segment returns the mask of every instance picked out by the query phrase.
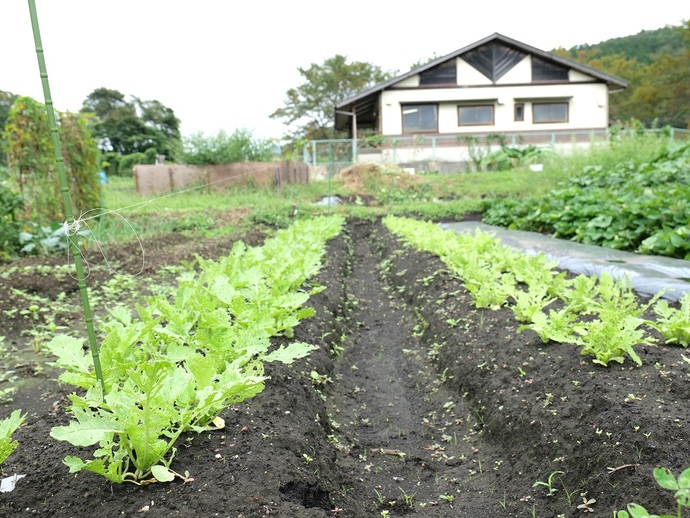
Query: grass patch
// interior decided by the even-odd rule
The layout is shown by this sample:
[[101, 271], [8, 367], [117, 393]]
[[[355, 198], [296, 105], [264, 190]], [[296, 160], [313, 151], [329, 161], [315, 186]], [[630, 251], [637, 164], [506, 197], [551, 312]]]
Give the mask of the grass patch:
[[[296, 218], [307, 217], [314, 214], [337, 213], [356, 218], [374, 218], [390, 214], [403, 215], [433, 220], [461, 219], [464, 214], [484, 211], [494, 199], [536, 197], [548, 195], [559, 187], [560, 182], [580, 173], [586, 166], [597, 165], [605, 168], [622, 163], [638, 164], [650, 161], [669, 140], [663, 133], [632, 133], [615, 135], [610, 144], [594, 144], [588, 149], [576, 149], [567, 154], [550, 154], [544, 157], [542, 171], [531, 171], [527, 168], [502, 171], [445, 174], [431, 173], [410, 177], [391, 166], [386, 166], [382, 174], [363, 173], [359, 182], [340, 180], [313, 180], [308, 184], [288, 184], [279, 188], [247, 185], [231, 187], [220, 193], [202, 188], [165, 195], [144, 197], [137, 194], [132, 178], [113, 177], [104, 187], [103, 200], [109, 210], [117, 210], [123, 218], [111, 214], [98, 223], [110, 242], [132, 239], [132, 228], [141, 236], [170, 232], [192, 232], [206, 236], [221, 235], [256, 228], [284, 227]], [[328, 206], [315, 204], [324, 197], [337, 195], [349, 202], [344, 204]]]

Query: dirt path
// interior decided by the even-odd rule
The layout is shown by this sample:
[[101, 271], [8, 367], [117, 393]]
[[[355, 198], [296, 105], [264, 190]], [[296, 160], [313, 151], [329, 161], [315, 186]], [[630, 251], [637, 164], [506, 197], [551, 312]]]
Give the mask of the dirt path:
[[329, 392], [327, 404], [339, 444], [338, 463], [352, 484], [347, 490], [356, 492], [359, 507], [353, 516], [381, 516], [381, 510], [397, 515], [415, 512], [430, 516], [458, 516], [457, 504], [462, 500], [463, 516], [469, 516], [472, 511], [467, 495], [461, 496], [460, 483], [482, 468], [470, 458], [478, 451], [471, 437], [476, 431], [473, 420], [463, 419], [470, 411], [456, 395], [447, 389], [421, 353], [420, 335], [424, 332], [425, 323], [386, 280], [385, 264], [376, 252], [377, 229], [370, 224], [352, 223], [349, 227], [353, 247], [352, 270], [346, 281], [351, 334], [344, 340], [342, 353], [333, 373], [334, 388]]

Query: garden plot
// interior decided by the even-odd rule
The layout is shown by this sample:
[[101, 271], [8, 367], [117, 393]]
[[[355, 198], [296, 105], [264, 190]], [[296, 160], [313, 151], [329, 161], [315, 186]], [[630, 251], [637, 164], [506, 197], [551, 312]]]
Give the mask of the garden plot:
[[[413, 515], [439, 517], [559, 516], [606, 516], [634, 501], [657, 513], [675, 510], [672, 492], [659, 488], [651, 477], [654, 466], [665, 466], [677, 473], [689, 463], [687, 403], [690, 367], [681, 348], [662, 345], [638, 347], [642, 367], [630, 361], [598, 366], [571, 344], [546, 343], [529, 329], [520, 333], [511, 308], [477, 309], [469, 293], [438, 258], [403, 244], [379, 223], [349, 221], [345, 233], [331, 241], [316, 281], [328, 288], [308, 299], [316, 314], [294, 328], [294, 339], [318, 345], [311, 355], [290, 365], [266, 364], [269, 379], [263, 392], [220, 413], [226, 427], [183, 438], [171, 467], [178, 473], [190, 472], [186, 480], [145, 485], [113, 484], [93, 473], [69, 474], [61, 459], [88, 452], [48, 437], [51, 427], [68, 424], [66, 388], [53, 382], [45, 373], [1, 409], [4, 418], [16, 407], [28, 412], [26, 424], [14, 435], [21, 445], [2, 467], [6, 474], [26, 474], [13, 492], [0, 495], [0, 515], [91, 516], [210, 516], [367, 517]], [[2, 325], [9, 348], [32, 347], [9, 319]], [[186, 255], [177, 244], [177, 257], [189, 259], [202, 243], [190, 240]], [[207, 245], [208, 257], [226, 252]], [[73, 279], [65, 278], [60, 291], [69, 291]], [[156, 282], [154, 266], [149, 282]], [[40, 283], [33, 294], [42, 295]]]

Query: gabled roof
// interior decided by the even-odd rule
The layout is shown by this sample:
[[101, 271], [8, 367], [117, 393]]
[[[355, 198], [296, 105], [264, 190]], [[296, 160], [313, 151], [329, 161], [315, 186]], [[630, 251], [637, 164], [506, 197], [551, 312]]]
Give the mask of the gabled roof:
[[363, 121], [372, 113], [380, 92], [410, 77], [414, 76], [450, 60], [454, 59], [491, 42], [498, 42], [517, 50], [556, 64], [561, 65], [593, 77], [607, 84], [609, 91], [628, 87], [628, 82], [618, 77], [600, 71], [596, 69], [567, 58], [562, 57], [555, 54], [538, 49], [502, 35], [497, 32], [487, 37], [400, 75], [344, 100], [336, 105], [335, 128], [347, 127], [349, 116], [336, 111], [350, 112], [354, 109], [357, 113], [358, 119]]

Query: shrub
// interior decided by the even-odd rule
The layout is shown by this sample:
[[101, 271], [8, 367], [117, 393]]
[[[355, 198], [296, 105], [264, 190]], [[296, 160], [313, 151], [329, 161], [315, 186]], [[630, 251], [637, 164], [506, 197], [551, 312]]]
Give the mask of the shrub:
[[134, 166], [140, 164], [145, 164], [154, 163], [148, 161], [148, 156], [144, 153], [133, 153], [128, 155], [121, 155], [119, 160], [118, 171], [118, 175], [123, 176], [131, 176], [132, 172]]
[[183, 149], [180, 159], [182, 163], [197, 165], [229, 163], [249, 161], [264, 162], [273, 160], [275, 144], [269, 139], [255, 138], [249, 130], [243, 129], [237, 129], [230, 135], [221, 130], [216, 135], [206, 136], [201, 132], [196, 133], [186, 138], [183, 143]]

